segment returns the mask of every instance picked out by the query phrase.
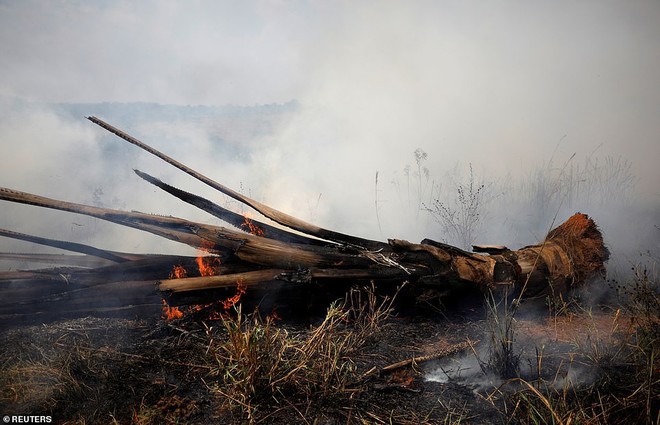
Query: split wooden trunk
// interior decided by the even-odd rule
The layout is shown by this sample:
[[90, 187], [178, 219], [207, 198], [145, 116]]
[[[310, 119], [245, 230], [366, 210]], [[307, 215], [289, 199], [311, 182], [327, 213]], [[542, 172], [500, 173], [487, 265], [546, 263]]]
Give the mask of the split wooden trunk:
[[321, 228], [264, 205], [216, 182], [119, 130], [96, 118], [90, 116], [91, 121], [135, 145], [153, 154], [225, 194], [253, 208], [275, 224], [268, 224], [246, 218], [199, 196], [179, 190], [143, 172], [135, 170], [140, 177], [182, 200], [198, 207], [236, 228], [232, 229], [177, 218], [100, 208], [58, 200], [0, 187], [0, 199], [87, 215], [137, 229], [192, 246], [204, 252], [199, 258], [113, 252], [72, 242], [60, 241], [2, 230], [0, 236], [21, 239], [78, 253], [83, 255], [0, 254], [0, 258], [17, 258], [57, 264], [61, 267], [24, 271], [0, 272], [0, 286], [4, 296], [0, 308], [0, 318], [6, 320], [23, 315], [47, 311], [87, 314], [96, 310], [158, 304], [161, 297], [171, 305], [210, 303], [234, 295], [237, 287], [244, 291], [273, 288], [372, 282], [377, 285], [395, 285], [407, 282], [413, 286], [446, 293], [466, 288], [492, 289], [504, 286], [518, 292], [519, 296], [538, 296], [562, 293], [596, 275], [604, 273], [608, 252], [596, 224], [587, 215], [578, 213], [550, 232], [542, 243], [514, 250], [501, 246], [475, 246], [472, 253], [427, 238], [418, 244], [402, 240], [375, 241]]

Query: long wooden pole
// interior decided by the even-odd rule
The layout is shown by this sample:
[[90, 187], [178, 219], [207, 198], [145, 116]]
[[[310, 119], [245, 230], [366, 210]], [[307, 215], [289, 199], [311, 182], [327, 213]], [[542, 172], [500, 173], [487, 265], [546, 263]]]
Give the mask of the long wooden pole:
[[[259, 221], [250, 219], [220, 206], [205, 198], [179, 189], [168, 184], [142, 171], [135, 169], [134, 171], [139, 177], [172, 195], [211, 214], [220, 219], [244, 231], [271, 239], [275, 239], [284, 242], [313, 245], [327, 245], [327, 242], [318, 239], [314, 239], [277, 228]], [[250, 231], [250, 225], [252, 225], [254, 230]]]
[[40, 237], [12, 231], [4, 229], [0, 229], [0, 236], [26, 241], [46, 246], [50, 246], [69, 251], [81, 253], [101, 258], [117, 263], [127, 261], [136, 258], [135, 254], [121, 253], [100, 249], [88, 245], [77, 243]]
[[172, 165], [226, 195], [253, 208], [264, 216], [280, 224], [293, 229], [318, 238], [368, 249], [387, 249], [386, 243], [353, 236], [330, 230], [311, 224], [261, 203], [229, 188], [217, 182], [174, 159], [98, 118], [90, 115], [87, 119], [128, 142], [146, 151]]

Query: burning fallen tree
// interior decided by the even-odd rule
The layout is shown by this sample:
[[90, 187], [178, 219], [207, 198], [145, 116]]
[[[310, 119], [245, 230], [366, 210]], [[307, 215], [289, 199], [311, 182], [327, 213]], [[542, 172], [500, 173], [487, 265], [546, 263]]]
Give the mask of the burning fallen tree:
[[268, 291], [275, 288], [316, 285], [329, 286], [345, 283], [373, 282], [378, 286], [395, 286], [405, 282], [420, 291], [433, 291], [444, 294], [470, 289], [513, 288], [513, 292], [527, 297], [561, 293], [584, 282], [590, 277], [604, 272], [604, 263], [609, 255], [597, 226], [588, 216], [578, 213], [550, 232], [542, 243], [515, 250], [502, 246], [475, 246], [472, 253], [428, 238], [418, 244], [393, 238], [386, 242], [366, 239], [318, 227], [272, 208], [220, 184], [95, 117], [88, 117], [92, 122], [169, 163], [222, 193], [252, 208], [276, 224], [271, 225], [231, 211], [204, 198], [178, 189], [142, 171], [134, 170], [138, 176], [172, 195], [213, 215], [235, 228], [216, 226], [173, 217], [108, 209], [52, 199], [37, 195], [0, 187], [0, 200], [21, 203], [86, 215], [144, 231], [194, 247], [204, 252], [200, 257], [138, 254], [103, 250], [86, 245], [0, 230], [0, 235], [58, 248], [83, 255], [23, 254], [1, 253], [0, 258], [52, 263], [60, 266], [37, 270], [0, 272], [0, 282], [4, 296], [0, 309], [0, 317], [8, 318], [56, 311], [70, 315], [79, 315], [108, 310], [140, 309], [165, 299], [168, 313], [177, 315], [176, 306], [209, 304], [222, 300], [228, 307], [245, 293], [255, 290]]

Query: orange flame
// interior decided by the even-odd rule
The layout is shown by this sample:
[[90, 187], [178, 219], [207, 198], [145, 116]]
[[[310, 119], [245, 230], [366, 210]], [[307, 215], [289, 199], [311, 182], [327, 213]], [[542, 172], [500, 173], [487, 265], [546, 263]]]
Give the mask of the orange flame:
[[[218, 320], [223, 317], [223, 313], [214, 308], [215, 305], [222, 305], [223, 309], [226, 311], [239, 303], [242, 296], [246, 291], [246, 286], [241, 278], [237, 281], [236, 292], [234, 295], [218, 304], [213, 303], [209, 304], [191, 305], [186, 310], [186, 314], [196, 312], [200, 312], [206, 310], [207, 320]], [[209, 276], [218, 275], [221, 262], [220, 257], [210, 256], [200, 256], [195, 259], [201, 276]], [[184, 317], [184, 311], [176, 307], [170, 307], [165, 300], [162, 300], [163, 306], [162, 318], [168, 321]], [[186, 269], [180, 265], [175, 265], [169, 276], [170, 279], [186, 278], [188, 274]]]
[[[169, 321], [183, 317], [183, 312], [177, 307], [170, 307], [163, 298], [162, 303], [163, 303], [162, 318]], [[175, 265], [169, 275], [169, 279], [176, 279], [183, 278], [187, 277], [187, 270], [183, 266], [179, 265]]]
[[195, 260], [199, 270], [201, 276], [213, 276], [219, 274], [218, 269], [221, 263], [220, 258], [212, 256], [198, 256]]
[[237, 304], [240, 300], [243, 294], [245, 294], [247, 287], [242, 279], [237, 280], [236, 294], [231, 297], [226, 299], [227, 300], [222, 301], [223, 309], [228, 310]]
[[264, 231], [258, 225], [254, 224], [254, 223], [247, 213], [245, 213], [244, 216], [244, 223], [241, 224], [241, 227], [247, 230], [250, 234], [258, 236], [264, 236]]
[[170, 307], [165, 300], [162, 300], [163, 306], [162, 318], [168, 321], [181, 318], [183, 317], [183, 312], [177, 307]]

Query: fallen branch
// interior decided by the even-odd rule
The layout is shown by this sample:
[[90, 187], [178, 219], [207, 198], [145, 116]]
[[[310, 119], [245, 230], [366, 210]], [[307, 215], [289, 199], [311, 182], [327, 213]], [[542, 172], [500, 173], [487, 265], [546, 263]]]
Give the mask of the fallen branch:
[[35, 243], [40, 245], [49, 246], [73, 252], [76, 252], [108, 260], [117, 263], [126, 261], [137, 258], [135, 254], [122, 253], [99, 249], [88, 245], [77, 243], [46, 238], [29, 235], [4, 229], [0, 229], [0, 236]]
[[456, 344], [455, 344], [432, 354], [422, 356], [414, 357], [388, 365], [380, 369], [380, 372], [391, 372], [397, 369], [413, 365], [413, 366], [434, 360], [453, 355], [469, 348], [473, 344], [479, 343], [477, 341], [468, 341]]
[[249, 231], [249, 219], [252, 225], [256, 228], [259, 236], [277, 240], [284, 242], [313, 245], [327, 245], [327, 242], [292, 233], [275, 227], [259, 221], [250, 219], [243, 215], [235, 213], [202, 197], [184, 191], [167, 184], [156, 178], [136, 169], [134, 171], [139, 177], [178, 198], [201, 209], [206, 212], [244, 231]]

